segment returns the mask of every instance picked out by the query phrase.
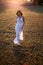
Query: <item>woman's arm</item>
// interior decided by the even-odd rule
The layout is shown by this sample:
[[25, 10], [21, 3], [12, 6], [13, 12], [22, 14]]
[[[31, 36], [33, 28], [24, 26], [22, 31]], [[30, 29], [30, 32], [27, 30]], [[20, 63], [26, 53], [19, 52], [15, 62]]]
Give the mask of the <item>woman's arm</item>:
[[23, 28], [25, 24], [25, 19], [23, 15]]
[[23, 29], [25, 24], [25, 19], [23, 15], [23, 25], [22, 29]]

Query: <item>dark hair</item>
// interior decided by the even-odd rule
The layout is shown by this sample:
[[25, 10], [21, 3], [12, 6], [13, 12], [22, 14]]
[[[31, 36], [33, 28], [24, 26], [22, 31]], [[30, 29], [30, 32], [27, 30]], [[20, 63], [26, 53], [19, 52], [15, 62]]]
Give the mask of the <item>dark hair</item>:
[[19, 9], [16, 14], [18, 16], [20, 15], [17, 13], [20, 13], [22, 17], [23, 14]]

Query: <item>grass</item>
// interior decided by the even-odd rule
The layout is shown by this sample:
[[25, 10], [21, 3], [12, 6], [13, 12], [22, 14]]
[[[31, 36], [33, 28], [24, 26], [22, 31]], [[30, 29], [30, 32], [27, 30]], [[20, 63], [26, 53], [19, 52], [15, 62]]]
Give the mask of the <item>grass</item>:
[[[23, 65], [27, 63], [29, 65], [43, 65], [43, 13], [40, 13], [39, 11], [39, 13], [35, 11], [31, 11], [31, 10], [29, 7], [28, 9], [23, 6], [17, 6], [19, 7], [15, 7], [10, 9], [6, 9], [5, 12], [1, 12], [0, 15], [0, 65]], [[15, 27], [14, 29], [16, 22], [16, 12], [18, 9], [22, 10], [23, 14], [24, 12], [25, 20], [24, 35], [24, 40], [21, 44], [21, 47], [15, 46], [13, 42], [13, 40], [15, 37]], [[41, 12], [41, 8], [39, 8], [40, 10]]]

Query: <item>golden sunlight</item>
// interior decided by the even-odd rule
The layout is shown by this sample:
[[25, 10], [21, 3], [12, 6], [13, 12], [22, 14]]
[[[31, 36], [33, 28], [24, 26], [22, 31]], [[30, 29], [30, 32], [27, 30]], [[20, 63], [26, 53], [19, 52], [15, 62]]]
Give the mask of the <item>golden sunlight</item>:
[[26, 0], [29, 1], [31, 0]]
[[23, 0], [6, 0], [6, 1], [8, 5], [8, 6], [12, 7], [20, 5], [25, 1]]

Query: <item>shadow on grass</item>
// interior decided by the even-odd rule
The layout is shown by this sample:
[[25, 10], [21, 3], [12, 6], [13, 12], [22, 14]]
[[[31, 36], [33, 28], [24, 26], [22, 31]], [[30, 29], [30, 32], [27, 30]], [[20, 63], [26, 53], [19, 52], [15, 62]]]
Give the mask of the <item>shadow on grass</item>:
[[27, 62], [27, 65], [43, 65], [43, 44], [36, 44], [32, 46], [28, 47], [22, 46], [12, 46], [11, 43], [7, 42], [2, 43], [1, 41], [0, 43], [0, 65], [25, 65]]
[[21, 5], [23, 6], [23, 7], [31, 11], [39, 13], [43, 13], [43, 5], [34, 5], [31, 3], [25, 3]]

